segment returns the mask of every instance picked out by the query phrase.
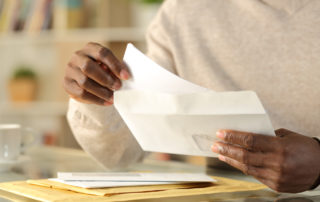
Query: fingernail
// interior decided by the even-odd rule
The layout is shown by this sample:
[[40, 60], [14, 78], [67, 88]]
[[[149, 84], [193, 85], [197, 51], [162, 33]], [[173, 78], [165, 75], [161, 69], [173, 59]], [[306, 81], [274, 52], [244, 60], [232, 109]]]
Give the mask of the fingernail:
[[224, 156], [220, 155], [218, 157], [219, 160], [224, 161], [226, 160]]
[[223, 150], [222, 146], [216, 143], [214, 144], [213, 144], [211, 148], [213, 152], [219, 153]]
[[113, 85], [112, 88], [115, 90], [117, 90], [121, 88], [121, 82], [118, 80], [116, 80]]
[[219, 151], [218, 145], [217, 144], [213, 144], [211, 148], [212, 151], [216, 153], [220, 152]]
[[114, 99], [113, 95], [109, 98], [109, 102], [113, 104]]
[[221, 139], [224, 139], [225, 137], [225, 132], [224, 132], [220, 130], [216, 132], [216, 136]]
[[129, 79], [130, 75], [131, 74], [127, 73], [129, 72], [123, 69], [120, 71], [120, 77], [125, 80]]
[[105, 106], [109, 106], [113, 104], [107, 101], [105, 102], [104, 103]]

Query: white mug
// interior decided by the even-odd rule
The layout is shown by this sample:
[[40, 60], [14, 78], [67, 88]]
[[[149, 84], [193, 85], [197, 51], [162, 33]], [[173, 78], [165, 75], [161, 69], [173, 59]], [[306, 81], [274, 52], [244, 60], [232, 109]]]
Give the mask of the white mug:
[[[32, 130], [27, 128], [22, 128], [21, 125], [17, 124], [0, 124], [0, 162], [16, 161], [19, 157], [22, 149], [27, 145], [31, 144], [30, 138], [33, 134], [32, 135]], [[25, 137], [29, 137], [29, 141], [25, 141], [28, 139]]]

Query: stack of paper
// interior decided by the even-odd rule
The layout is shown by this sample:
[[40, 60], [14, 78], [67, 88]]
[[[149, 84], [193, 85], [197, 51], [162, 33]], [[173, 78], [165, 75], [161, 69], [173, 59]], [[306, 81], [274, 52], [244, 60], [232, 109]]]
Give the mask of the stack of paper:
[[[245, 192], [252, 196], [253, 192], [250, 191], [265, 189], [265, 185], [249, 182], [230, 179], [215, 176], [213, 177], [218, 181], [214, 183], [199, 183], [177, 184], [156, 185], [146, 186], [113, 187], [105, 188], [94, 188], [90, 189], [78, 187], [57, 182], [44, 179], [10, 182], [0, 183], [0, 190], [4, 193], [8, 192], [16, 195], [25, 197], [39, 201], [50, 201], [54, 202], [71, 201], [80, 201], [84, 202], [89, 201], [125, 201], [149, 199], [155, 199], [151, 201], [162, 201], [168, 197], [180, 197], [175, 199], [179, 201], [184, 201], [186, 196], [193, 196], [191, 201], [202, 201], [209, 199], [207, 198], [220, 200], [222, 195], [227, 196], [231, 196], [226, 198], [227, 199], [243, 198]], [[22, 198], [12, 198], [8, 197], [14, 201]], [[270, 196], [269, 192], [262, 192], [268, 195], [265, 196]], [[211, 195], [207, 197], [203, 196], [209, 194]], [[224, 193], [226, 193], [233, 193], [230, 195]], [[261, 194], [259, 190], [259, 195]]]
[[251, 91], [227, 92], [217, 92], [202, 87], [185, 80], [175, 75], [158, 65], [135, 48], [132, 44], [128, 44], [124, 59], [132, 74], [132, 79], [125, 81], [123, 87], [119, 91], [115, 92], [114, 99], [115, 106], [121, 116], [142, 148], [146, 151], [160, 152], [189, 155], [210, 156], [217, 156], [210, 150], [211, 146], [216, 139], [215, 134], [219, 129], [228, 129], [244, 131], [268, 135], [274, 135], [274, 130], [268, 116], [255, 92]]
[[54, 178], [50, 179], [50, 180], [74, 186], [85, 188], [99, 188], [112, 187], [135, 186], [150, 185], [173, 184], [191, 183], [208, 182], [215, 182], [217, 181], [205, 174], [199, 173], [127, 173], [119, 172], [87, 173], [70, 173], [60, 172], [58, 174], [58, 178]]

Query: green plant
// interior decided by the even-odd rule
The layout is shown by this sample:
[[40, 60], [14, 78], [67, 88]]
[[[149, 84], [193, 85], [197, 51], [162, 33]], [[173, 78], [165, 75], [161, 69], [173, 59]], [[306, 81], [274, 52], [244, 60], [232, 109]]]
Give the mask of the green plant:
[[148, 4], [159, 4], [163, 2], [163, 0], [140, 0], [141, 3]]
[[18, 79], [23, 78], [34, 79], [36, 78], [36, 74], [29, 66], [23, 65], [21, 65], [17, 67], [13, 74], [13, 79]]

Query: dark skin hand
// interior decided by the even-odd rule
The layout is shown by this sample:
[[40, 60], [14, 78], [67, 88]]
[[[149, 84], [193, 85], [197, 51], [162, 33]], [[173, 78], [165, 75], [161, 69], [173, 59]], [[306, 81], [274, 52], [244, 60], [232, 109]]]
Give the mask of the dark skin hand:
[[121, 88], [121, 80], [126, 80], [130, 78], [130, 72], [125, 64], [117, 59], [109, 49], [97, 43], [90, 42], [82, 49], [75, 52], [72, 56], [67, 66], [64, 81], [64, 87], [67, 93], [73, 98], [81, 102], [86, 103], [108, 106], [113, 104], [113, 92]]
[[251, 175], [264, 184], [276, 191], [281, 192], [296, 193], [309, 190], [316, 181], [320, 173], [320, 148], [319, 144], [315, 139], [295, 133], [285, 129], [279, 129], [275, 131], [276, 136], [269, 136], [230, 130], [221, 130], [217, 132], [217, 137], [223, 141], [216, 141], [212, 147], [212, 151], [219, 154], [219, 159], [240, 170], [247, 175]]

